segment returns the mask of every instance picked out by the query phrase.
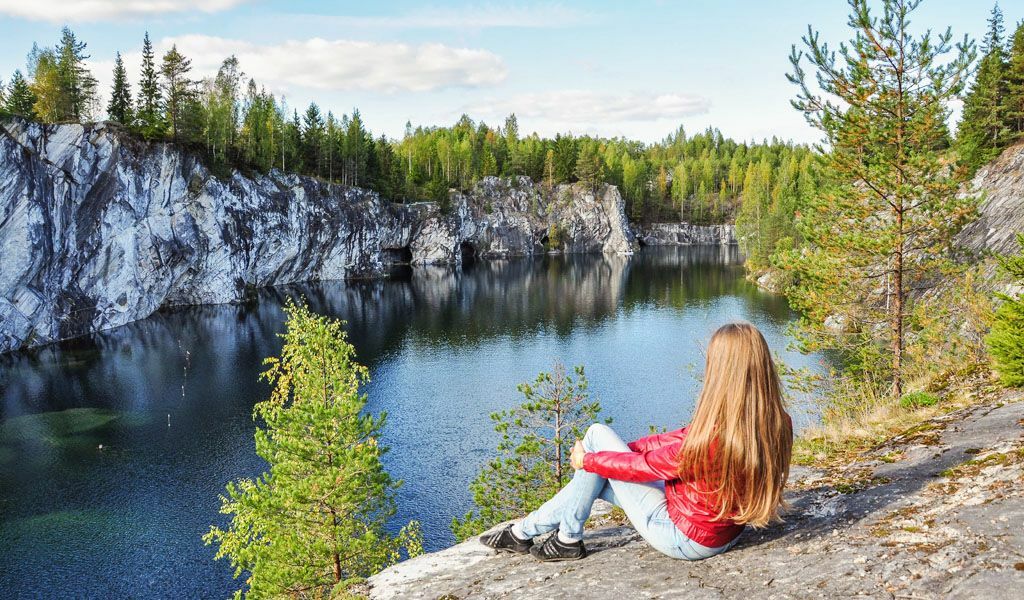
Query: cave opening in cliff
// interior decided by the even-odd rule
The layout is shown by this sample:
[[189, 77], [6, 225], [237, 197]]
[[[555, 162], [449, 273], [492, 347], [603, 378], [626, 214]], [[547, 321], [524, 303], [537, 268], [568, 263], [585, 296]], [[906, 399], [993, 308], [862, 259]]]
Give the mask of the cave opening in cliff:
[[476, 259], [476, 248], [470, 243], [464, 241], [460, 243], [459, 250], [463, 266], [464, 265], [470, 265], [474, 263]]
[[643, 248], [647, 246], [647, 244], [642, 238], [638, 236], [637, 238], [638, 246], [639, 248]]
[[383, 248], [381, 252], [381, 259], [383, 263], [393, 265], [407, 265], [412, 262], [413, 256], [410, 246], [406, 246], [394, 248]]

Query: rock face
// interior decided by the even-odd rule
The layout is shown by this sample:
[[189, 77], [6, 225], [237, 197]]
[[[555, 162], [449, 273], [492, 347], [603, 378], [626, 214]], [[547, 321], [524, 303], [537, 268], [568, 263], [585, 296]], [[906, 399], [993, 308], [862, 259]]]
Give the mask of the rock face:
[[413, 262], [457, 264], [467, 258], [500, 258], [538, 254], [551, 250], [572, 253], [600, 252], [630, 255], [638, 245], [623, 209], [623, 201], [616, 186], [605, 186], [596, 193], [577, 185], [560, 185], [548, 196], [526, 176], [511, 178], [487, 177], [480, 181], [469, 194], [453, 193], [451, 200], [455, 208], [455, 215], [445, 216], [435, 213], [426, 218], [421, 229], [412, 241]]
[[230, 302], [242, 299], [255, 288], [289, 283], [383, 275], [393, 263], [458, 265], [466, 258], [520, 256], [547, 251], [553, 224], [566, 252], [631, 253], [636, 244], [617, 189], [607, 185], [596, 194], [577, 186], [562, 186], [547, 196], [526, 177], [509, 180], [485, 178], [468, 194], [452, 194], [453, 211], [444, 214], [434, 203], [392, 204], [371, 191], [326, 183], [316, 179], [279, 173], [249, 176], [235, 171], [227, 179], [215, 177], [195, 156], [167, 144], [146, 144], [108, 124], [44, 126], [15, 119], [0, 123], [0, 353], [115, 327], [147, 316], [162, 306]]
[[990, 251], [1001, 254], [1018, 252], [1020, 249], [1016, 241], [1016, 233], [1024, 233], [1024, 144], [1007, 148], [996, 160], [978, 170], [970, 186], [974, 193], [984, 195], [979, 208], [979, 218], [963, 229], [956, 240], [961, 247], [978, 252]]
[[639, 228], [637, 235], [641, 244], [654, 246], [659, 245], [681, 246], [690, 245], [729, 245], [738, 243], [735, 233], [735, 228], [732, 224], [703, 226], [686, 223], [655, 223]]
[[880, 445], [853, 463], [822, 472], [796, 466], [791, 473], [790, 510], [785, 522], [759, 531], [747, 530], [733, 550], [700, 562], [675, 561], [652, 549], [627, 523], [600, 523], [584, 536], [591, 555], [579, 562], [541, 563], [528, 556], [497, 555], [474, 539], [457, 546], [400, 563], [370, 578], [364, 593], [374, 600], [456, 598], [486, 600], [512, 598], [580, 599], [685, 598], [981, 598], [1006, 597], [1008, 590], [1024, 589], [1024, 444], [1024, 403], [1017, 392], [978, 407], [951, 412]]

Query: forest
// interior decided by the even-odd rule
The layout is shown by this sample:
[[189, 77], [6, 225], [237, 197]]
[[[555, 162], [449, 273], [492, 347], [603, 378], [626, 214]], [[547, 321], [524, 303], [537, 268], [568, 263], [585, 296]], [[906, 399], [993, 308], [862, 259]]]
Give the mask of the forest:
[[963, 162], [973, 170], [993, 159], [1005, 148], [1014, 143], [1024, 139], [1024, 21], [1018, 23], [1012, 36], [1007, 40], [1004, 34], [1003, 15], [997, 3], [992, 10], [972, 85], [964, 97], [963, 113], [957, 132], [957, 148]]
[[5, 113], [49, 123], [108, 119], [151, 141], [170, 141], [202, 152], [215, 172], [226, 173], [230, 168], [301, 173], [346, 185], [366, 187], [400, 203], [431, 199], [446, 205], [449, 189], [466, 190], [482, 177], [526, 175], [550, 189], [561, 183], [613, 184], [623, 192], [628, 216], [636, 222], [675, 221], [709, 224], [739, 221], [743, 235], [749, 237], [753, 263], [764, 265], [778, 238], [793, 239], [790, 224], [799, 197], [815, 189], [811, 148], [774, 139], [757, 143], [736, 142], [713, 128], [689, 135], [681, 126], [658, 143], [562, 134], [549, 138], [521, 131], [514, 113], [496, 127], [464, 115], [452, 126], [414, 126], [408, 122], [401, 140], [371, 133], [357, 108], [341, 116], [314, 103], [299, 111], [245, 75], [236, 57], [228, 56], [213, 77], [195, 78], [190, 60], [174, 47], [158, 58], [147, 33], [143, 40], [139, 82], [130, 82], [122, 57], [118, 53], [106, 106], [101, 106], [97, 81], [87, 67], [87, 45], [67, 26], [54, 46], [35, 46], [29, 51], [25, 73], [18, 69], [0, 89], [0, 106]]
[[[774, 139], [751, 143], [730, 139], [714, 128], [690, 134], [681, 126], [656, 143], [564, 133], [551, 138], [523, 132], [514, 113], [497, 126], [462, 115], [452, 126], [406, 124], [401, 140], [373, 134], [357, 109], [339, 115], [312, 102], [302, 111], [246, 76], [236, 56], [225, 57], [215, 76], [196, 78], [189, 59], [173, 47], [158, 58], [148, 34], [143, 38], [139, 81], [130, 82], [120, 53], [116, 57], [111, 88], [102, 107], [97, 81], [87, 67], [87, 44], [66, 26], [54, 46], [33, 46], [27, 57], [25, 72], [17, 69], [0, 88], [0, 112], [46, 123], [91, 121], [106, 118], [149, 140], [177, 143], [202, 154], [215, 173], [226, 174], [232, 168], [266, 173], [273, 169], [371, 189], [396, 202], [435, 201], [447, 208], [450, 189], [468, 191], [481, 177], [526, 175], [550, 190], [562, 183], [613, 184], [621, 190], [629, 218], [635, 222], [683, 221], [698, 224], [734, 223], [752, 273], [771, 269], [773, 259], [806, 243], [795, 222], [802, 206], [806, 208], [825, 183], [827, 144], [812, 147]], [[1002, 150], [1024, 136], [1024, 22], [1007, 39], [1002, 14], [997, 4], [992, 14], [970, 86], [962, 94], [964, 109], [955, 137], [944, 125], [934, 143], [972, 173]]]

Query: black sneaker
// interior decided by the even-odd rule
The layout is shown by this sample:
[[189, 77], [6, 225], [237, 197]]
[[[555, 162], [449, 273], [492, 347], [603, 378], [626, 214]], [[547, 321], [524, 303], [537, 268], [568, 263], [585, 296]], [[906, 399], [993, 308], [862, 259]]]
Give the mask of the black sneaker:
[[481, 543], [500, 552], [508, 552], [520, 554], [525, 554], [529, 552], [533, 546], [533, 540], [520, 540], [512, 531], [512, 525], [510, 524], [505, 527], [497, 531], [485, 534], [480, 537]]
[[529, 550], [530, 554], [539, 560], [547, 562], [580, 560], [587, 556], [587, 552], [582, 540], [566, 544], [560, 540], [557, 531], [549, 536], [543, 544], [534, 546]]

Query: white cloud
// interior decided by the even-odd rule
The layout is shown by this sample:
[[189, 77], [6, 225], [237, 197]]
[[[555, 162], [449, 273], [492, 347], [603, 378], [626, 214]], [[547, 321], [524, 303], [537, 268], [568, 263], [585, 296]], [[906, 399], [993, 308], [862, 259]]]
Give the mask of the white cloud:
[[[417, 45], [314, 38], [305, 40], [294, 40], [272, 45], [260, 45], [249, 42], [202, 35], [188, 35], [164, 39], [155, 45], [161, 53], [175, 43], [183, 54], [191, 59], [195, 77], [214, 74], [223, 59], [232, 54], [238, 57], [243, 72], [272, 89], [282, 91], [300, 88], [319, 90], [366, 90], [382, 92], [412, 91], [419, 92], [455, 87], [479, 87], [497, 84], [505, 79], [507, 70], [501, 58], [486, 50], [453, 47], [436, 43]], [[125, 60], [138, 61], [134, 55]]]
[[[153, 43], [157, 61], [174, 44], [192, 63], [191, 77], [196, 80], [215, 75], [223, 59], [233, 54], [238, 57], [242, 71], [273, 92], [291, 95], [299, 88], [315, 92], [357, 90], [377, 92], [420, 92], [451, 88], [485, 87], [499, 83], [505, 79], [507, 70], [501, 58], [486, 50], [456, 48], [440, 44], [415, 45], [318, 39], [294, 40], [275, 45], [259, 45], [244, 41], [201, 35], [162, 38]], [[112, 80], [113, 59], [92, 60], [86, 62], [97, 81], [102, 103], [106, 102]], [[134, 51], [122, 54], [134, 94], [141, 62], [141, 52]]]
[[711, 103], [705, 98], [693, 94], [665, 93], [660, 94], [639, 92], [629, 93], [618, 93], [583, 90], [561, 90], [542, 93], [519, 94], [503, 100], [481, 104], [466, 109], [471, 114], [486, 114], [498, 116], [513, 112], [520, 117], [529, 117], [549, 121], [580, 125], [585, 129], [599, 128], [607, 123], [617, 123], [674, 120], [707, 112]]
[[594, 15], [560, 5], [547, 5], [527, 6], [491, 5], [462, 7], [458, 10], [438, 7], [427, 7], [406, 14], [389, 16], [354, 16], [294, 15], [296, 19], [314, 21], [321, 26], [328, 22], [333, 26], [349, 29], [386, 29], [390, 30], [435, 29], [478, 30], [498, 28], [558, 28], [590, 23], [597, 19]]
[[90, 22], [128, 18], [149, 17], [161, 14], [191, 11], [201, 11], [207, 13], [214, 13], [235, 7], [250, 0], [0, 0], [0, 14], [22, 18], [55, 22]]

